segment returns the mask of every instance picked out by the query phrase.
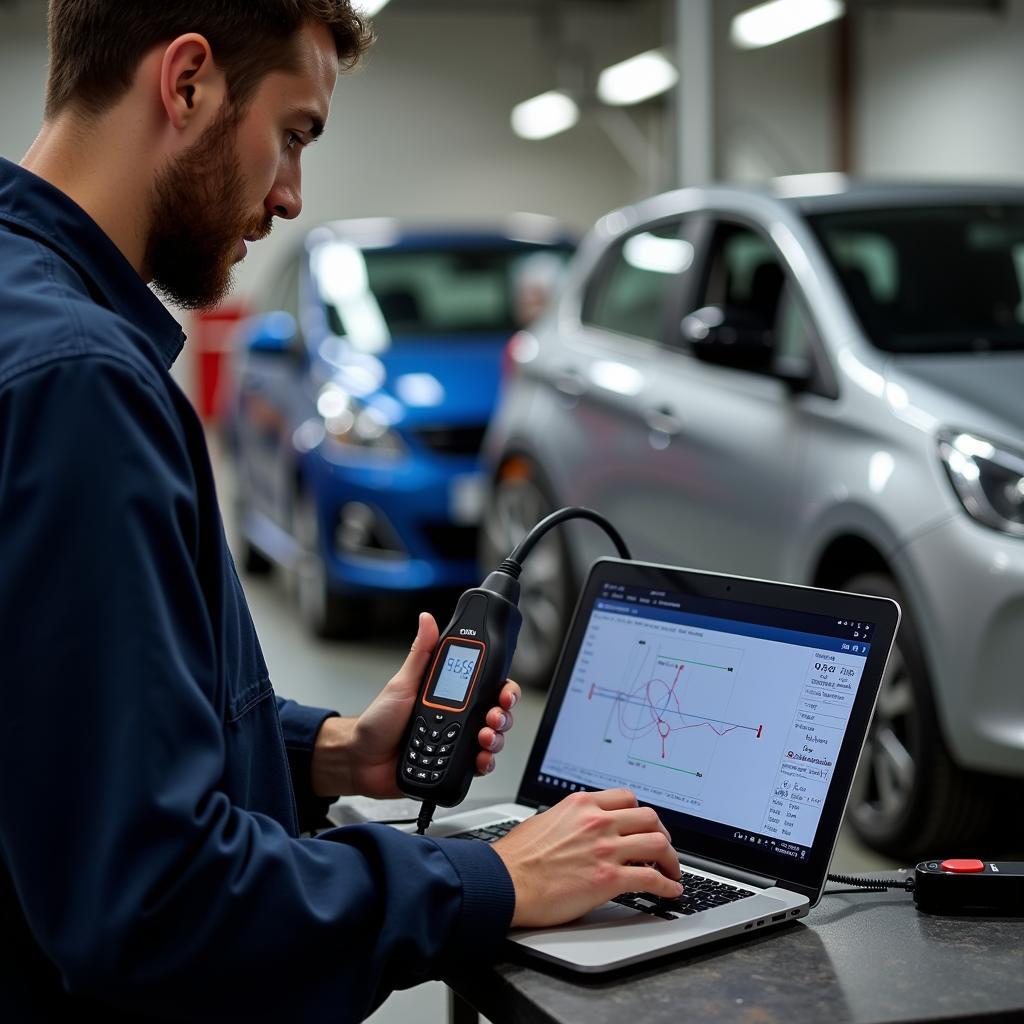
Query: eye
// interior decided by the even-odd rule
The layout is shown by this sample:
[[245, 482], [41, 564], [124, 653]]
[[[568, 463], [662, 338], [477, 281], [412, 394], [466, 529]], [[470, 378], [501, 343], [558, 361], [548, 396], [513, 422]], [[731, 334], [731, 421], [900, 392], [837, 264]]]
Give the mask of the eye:
[[304, 144], [300, 135], [293, 131], [288, 131], [286, 138], [286, 148], [289, 150], [293, 150], [297, 148], [301, 148]]

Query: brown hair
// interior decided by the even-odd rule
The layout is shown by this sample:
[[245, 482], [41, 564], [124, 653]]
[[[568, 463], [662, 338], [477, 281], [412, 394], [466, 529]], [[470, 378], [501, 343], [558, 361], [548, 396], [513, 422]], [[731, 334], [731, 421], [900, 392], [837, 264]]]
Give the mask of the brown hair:
[[98, 115], [118, 101], [130, 87], [141, 59], [152, 48], [191, 31], [203, 35], [210, 44], [215, 62], [225, 73], [229, 99], [237, 106], [244, 106], [267, 73], [292, 67], [294, 36], [305, 23], [322, 23], [333, 32], [340, 64], [347, 69], [355, 65], [374, 39], [368, 21], [352, 9], [352, 0], [91, 0], [50, 0], [48, 15], [50, 61], [45, 113], [48, 120], [70, 106], [87, 115]]

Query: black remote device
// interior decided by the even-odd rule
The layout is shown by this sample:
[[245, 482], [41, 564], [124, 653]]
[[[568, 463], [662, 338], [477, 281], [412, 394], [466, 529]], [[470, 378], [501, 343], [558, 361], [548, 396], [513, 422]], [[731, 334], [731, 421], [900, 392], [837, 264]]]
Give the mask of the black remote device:
[[404, 738], [397, 767], [398, 788], [411, 797], [453, 808], [465, 798], [475, 773], [476, 758], [480, 748], [477, 737], [506, 680], [522, 621], [518, 603], [520, 586], [515, 576], [496, 570], [480, 586], [462, 593], [450, 623], [441, 635], [431, 663], [422, 684]]
[[1003, 916], [1024, 916], [1024, 862], [1001, 861], [984, 861], [977, 859], [949, 859], [920, 862], [915, 869], [914, 899], [919, 911], [935, 914], [983, 914]]

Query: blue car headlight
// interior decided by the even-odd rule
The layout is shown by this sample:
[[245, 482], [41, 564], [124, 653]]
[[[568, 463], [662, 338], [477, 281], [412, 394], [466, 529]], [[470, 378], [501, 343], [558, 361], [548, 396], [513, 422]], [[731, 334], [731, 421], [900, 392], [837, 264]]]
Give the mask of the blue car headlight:
[[322, 420], [326, 440], [351, 450], [362, 450], [384, 457], [397, 458], [406, 452], [405, 446], [384, 412], [372, 404], [360, 400], [336, 384], [331, 383], [324, 386], [318, 395], [317, 410]]
[[947, 430], [938, 434], [939, 452], [950, 479], [966, 511], [982, 523], [1013, 536], [1024, 537], [1024, 455], [970, 433]]

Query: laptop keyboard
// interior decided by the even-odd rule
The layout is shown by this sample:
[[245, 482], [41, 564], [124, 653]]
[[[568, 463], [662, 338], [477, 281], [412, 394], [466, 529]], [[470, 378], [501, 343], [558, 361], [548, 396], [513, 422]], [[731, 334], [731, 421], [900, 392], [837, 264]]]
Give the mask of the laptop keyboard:
[[[684, 871], [680, 877], [685, 891], [680, 897], [672, 899], [657, 897], [645, 892], [626, 893], [614, 898], [613, 902], [665, 919], [673, 919], [679, 915], [688, 916], [753, 896], [754, 892], [714, 879]], [[502, 837], [518, 824], [518, 820], [507, 820], [495, 824], [465, 832], [455, 834], [452, 838], [478, 839], [490, 843]]]

